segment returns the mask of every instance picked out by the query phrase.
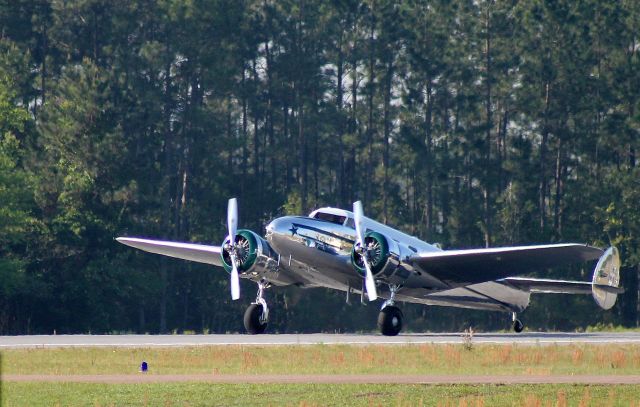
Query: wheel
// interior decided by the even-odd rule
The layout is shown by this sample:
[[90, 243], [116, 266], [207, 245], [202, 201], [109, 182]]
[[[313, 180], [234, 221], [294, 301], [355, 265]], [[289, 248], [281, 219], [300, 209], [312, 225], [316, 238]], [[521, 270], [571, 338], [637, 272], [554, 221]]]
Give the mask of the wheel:
[[383, 335], [388, 336], [395, 336], [401, 331], [402, 327], [403, 314], [400, 309], [394, 306], [387, 306], [379, 312], [378, 323], [378, 327]]
[[244, 315], [244, 325], [247, 332], [248, 333], [253, 335], [257, 334], [261, 334], [265, 332], [267, 325], [266, 320], [264, 323], [260, 321], [263, 311], [262, 304], [251, 304], [247, 309]]
[[524, 328], [524, 324], [518, 319], [515, 319], [513, 322], [513, 328], [514, 332], [518, 333], [522, 332]]

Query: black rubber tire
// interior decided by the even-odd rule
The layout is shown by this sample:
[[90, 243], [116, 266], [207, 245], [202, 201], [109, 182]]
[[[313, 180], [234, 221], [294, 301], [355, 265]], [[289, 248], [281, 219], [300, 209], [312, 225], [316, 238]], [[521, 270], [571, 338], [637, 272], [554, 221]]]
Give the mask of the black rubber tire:
[[244, 325], [247, 333], [252, 335], [264, 333], [267, 327], [267, 323], [261, 323], [260, 318], [263, 312], [262, 305], [258, 304], [251, 304], [247, 309], [244, 315]]
[[522, 332], [524, 328], [524, 324], [518, 319], [517, 319], [513, 321], [513, 323], [512, 327], [514, 332], [516, 333], [520, 333]]
[[381, 333], [386, 336], [396, 336], [401, 331], [403, 323], [403, 316], [402, 311], [398, 308], [394, 306], [387, 306], [379, 312], [378, 323], [378, 327]]

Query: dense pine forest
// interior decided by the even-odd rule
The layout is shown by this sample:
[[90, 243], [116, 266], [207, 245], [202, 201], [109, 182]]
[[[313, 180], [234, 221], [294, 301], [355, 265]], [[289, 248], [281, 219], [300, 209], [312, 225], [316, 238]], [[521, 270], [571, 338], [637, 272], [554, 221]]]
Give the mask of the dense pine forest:
[[[240, 225], [261, 233], [269, 219], [284, 214], [305, 214], [322, 205], [350, 208], [353, 201], [362, 199], [367, 215], [448, 249], [553, 242], [582, 242], [602, 247], [619, 246], [624, 265], [620, 278], [626, 291], [612, 311], [600, 311], [590, 296], [534, 295], [522, 318], [531, 329], [580, 329], [596, 324], [639, 326], [640, 222], [640, 7], [639, 1], [361, 0], [0, 0], [0, 333], [242, 332], [242, 313], [254, 296], [256, 285], [243, 282], [241, 301], [230, 300], [227, 274], [222, 269], [150, 255], [117, 244], [113, 237], [126, 235], [220, 244], [226, 234], [226, 199], [239, 197]], [[379, 304], [345, 303], [345, 294], [324, 289], [268, 289], [272, 332], [373, 331]], [[505, 314], [403, 304], [408, 330], [509, 329], [510, 316]], [[590, 280], [593, 263], [542, 271], [535, 276]]]

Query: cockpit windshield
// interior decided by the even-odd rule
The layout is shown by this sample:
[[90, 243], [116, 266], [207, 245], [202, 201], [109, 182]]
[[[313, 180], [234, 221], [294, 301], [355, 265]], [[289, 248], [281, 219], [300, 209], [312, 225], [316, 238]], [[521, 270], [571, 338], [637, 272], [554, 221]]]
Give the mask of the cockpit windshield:
[[345, 216], [336, 215], [327, 213], [319, 212], [317, 212], [314, 216], [315, 219], [317, 219], [329, 222], [334, 224], [343, 225], [346, 218]]
[[355, 229], [355, 223], [353, 218], [347, 218], [345, 225], [347, 227], [353, 229]]

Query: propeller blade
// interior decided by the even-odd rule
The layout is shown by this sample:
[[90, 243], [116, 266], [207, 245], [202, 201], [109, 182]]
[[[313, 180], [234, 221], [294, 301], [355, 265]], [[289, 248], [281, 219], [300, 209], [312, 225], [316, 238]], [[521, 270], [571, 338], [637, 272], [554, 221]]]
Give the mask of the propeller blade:
[[357, 238], [357, 242], [364, 246], [364, 238], [363, 223], [362, 225], [363, 219], [363, 212], [362, 205], [361, 201], [357, 201], [353, 203], [354, 221], [356, 230]]
[[365, 283], [368, 297], [371, 302], [377, 299], [377, 293], [373, 276], [368, 259], [368, 254], [365, 245], [365, 241], [363, 219], [364, 218], [362, 204], [360, 200], [353, 203], [354, 220], [357, 237], [356, 245], [358, 242], [363, 250], [362, 256], [366, 271], [366, 276]]
[[236, 254], [235, 241], [237, 231], [238, 215], [237, 202], [236, 198], [231, 198], [228, 202], [227, 218], [228, 230], [229, 235], [228, 236], [230, 256], [232, 263], [232, 269], [230, 277], [231, 279], [231, 295], [233, 300], [239, 299], [240, 295], [240, 291], [238, 269]]
[[237, 202], [236, 198], [231, 198], [228, 202], [227, 220], [228, 226], [228, 230], [229, 234], [228, 236], [230, 245], [235, 245], [235, 239], [237, 228], [238, 217]]
[[230, 277], [231, 277], [231, 295], [233, 300], [239, 299], [240, 295], [239, 277], [238, 272], [237, 263], [235, 253], [230, 256], [232, 263], [232, 269]]
[[365, 255], [363, 258], [366, 270], [366, 278], [365, 283], [368, 297], [370, 301], [375, 301], [377, 298], [377, 293], [375, 284], [369, 263]]

